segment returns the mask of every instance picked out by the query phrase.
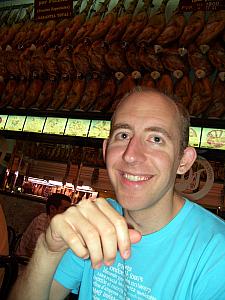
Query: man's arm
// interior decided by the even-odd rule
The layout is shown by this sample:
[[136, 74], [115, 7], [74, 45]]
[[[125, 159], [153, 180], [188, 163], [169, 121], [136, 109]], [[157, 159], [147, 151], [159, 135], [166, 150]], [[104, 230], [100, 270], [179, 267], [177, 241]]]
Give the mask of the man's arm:
[[53, 278], [57, 265], [65, 252], [69, 247], [79, 257], [85, 259], [90, 257], [93, 268], [99, 268], [101, 264], [111, 265], [116, 257], [117, 249], [119, 249], [121, 256], [126, 260], [130, 254], [130, 243], [139, 241], [141, 237], [140, 233], [133, 230], [129, 232], [127, 224], [124, 218], [103, 198], [97, 198], [94, 202], [90, 199], [82, 200], [77, 206], [71, 207], [62, 214], [56, 215], [52, 220], [45, 234], [42, 234], [38, 240], [34, 254], [25, 272], [18, 280], [11, 294], [9, 300], [40, 300], [55, 299], [59, 300], [61, 296], [66, 294], [66, 289], [55, 284]]
[[56, 299], [54, 300], [64, 299], [68, 295], [70, 291], [61, 286], [56, 289], [57, 294], [51, 293], [51, 298], [49, 298], [50, 290], [53, 283], [53, 276], [56, 268], [64, 252], [52, 252], [48, 249], [45, 238], [45, 234], [41, 234], [39, 238], [33, 255], [30, 262], [27, 267], [24, 271], [19, 277], [10, 295], [8, 300], [43, 300]]

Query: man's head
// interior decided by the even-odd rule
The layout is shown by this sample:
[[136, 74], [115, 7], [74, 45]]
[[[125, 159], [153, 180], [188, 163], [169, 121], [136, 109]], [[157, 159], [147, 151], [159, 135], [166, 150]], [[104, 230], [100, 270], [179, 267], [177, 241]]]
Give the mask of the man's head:
[[109, 140], [104, 142], [104, 152], [108, 173], [116, 193], [117, 198], [124, 208], [135, 210], [143, 209], [158, 203], [160, 199], [173, 197], [176, 174], [184, 174], [192, 165], [196, 157], [196, 153], [194, 149], [188, 146], [189, 124], [189, 117], [185, 110], [171, 99], [155, 90], [138, 88], [124, 97], [118, 106], [112, 119], [112, 126]]
[[66, 194], [54, 193], [47, 198], [46, 207], [46, 211], [47, 213], [50, 217], [51, 218], [57, 214], [64, 212], [71, 204], [71, 198], [65, 195]]

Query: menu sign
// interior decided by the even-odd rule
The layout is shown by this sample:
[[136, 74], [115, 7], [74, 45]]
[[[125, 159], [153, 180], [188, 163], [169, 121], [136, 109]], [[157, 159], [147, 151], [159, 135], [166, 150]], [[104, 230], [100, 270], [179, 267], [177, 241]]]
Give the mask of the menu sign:
[[203, 128], [202, 133], [201, 144], [199, 145], [203, 148], [208, 148], [212, 149], [225, 150], [225, 129], [206, 128]]
[[223, 0], [180, 0], [179, 4], [179, 8], [183, 11], [187, 11], [185, 12], [192, 11], [201, 10], [206, 11], [221, 10], [225, 9], [225, 1]]
[[34, 16], [35, 20], [40, 21], [60, 18], [71, 17], [73, 14], [73, 0], [35, 0], [34, 3]]
[[23, 131], [28, 132], [30, 132], [41, 133], [43, 129], [45, 120], [46, 119], [45, 117], [41, 117], [27, 116], [23, 130]]
[[4, 129], [7, 118], [7, 115], [0, 115], [0, 130], [3, 130]]
[[65, 131], [64, 135], [76, 136], [87, 137], [88, 132], [91, 120], [77, 119], [68, 119], [67, 125]]
[[201, 127], [190, 127], [189, 134], [189, 145], [193, 147], [199, 147], [200, 145], [201, 131]]
[[65, 125], [66, 127], [67, 118], [63, 118], [47, 117], [47, 119], [44, 128], [43, 133], [50, 134], [56, 134], [63, 135], [64, 133]]
[[110, 130], [110, 121], [100, 120], [92, 120], [91, 125], [89, 132], [88, 137], [95, 138], [108, 138]]
[[22, 131], [24, 123], [26, 116], [21, 116], [11, 115], [10, 117], [9, 115], [5, 126], [5, 130], [18, 131]]

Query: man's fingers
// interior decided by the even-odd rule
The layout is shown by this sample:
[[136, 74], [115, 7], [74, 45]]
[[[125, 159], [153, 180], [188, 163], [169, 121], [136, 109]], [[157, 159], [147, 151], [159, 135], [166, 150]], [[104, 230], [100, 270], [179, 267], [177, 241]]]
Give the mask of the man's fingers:
[[142, 236], [141, 233], [136, 230], [132, 229], [129, 229], [129, 232], [130, 240], [132, 244], [136, 243], [140, 241]]
[[[94, 202], [98, 207], [107, 217], [114, 226], [116, 231], [117, 240], [118, 246], [121, 256], [125, 259], [129, 258], [130, 254], [130, 246], [131, 242], [130, 238], [127, 224], [124, 217], [119, 214], [104, 198], [97, 198], [95, 202]], [[134, 235], [133, 232], [132, 235]]]

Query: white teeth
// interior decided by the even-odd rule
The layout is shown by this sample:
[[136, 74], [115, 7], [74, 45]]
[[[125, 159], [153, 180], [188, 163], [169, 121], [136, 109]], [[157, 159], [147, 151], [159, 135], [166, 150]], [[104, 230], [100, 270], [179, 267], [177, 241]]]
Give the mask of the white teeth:
[[130, 181], [144, 181], [149, 179], [149, 177], [145, 176], [137, 176], [125, 173], [124, 172], [123, 176]]

